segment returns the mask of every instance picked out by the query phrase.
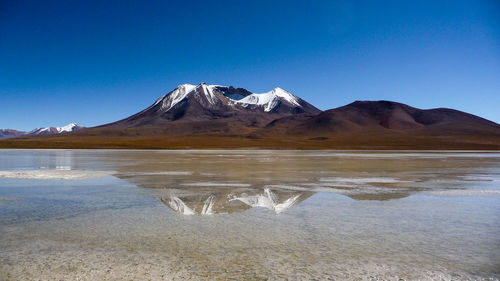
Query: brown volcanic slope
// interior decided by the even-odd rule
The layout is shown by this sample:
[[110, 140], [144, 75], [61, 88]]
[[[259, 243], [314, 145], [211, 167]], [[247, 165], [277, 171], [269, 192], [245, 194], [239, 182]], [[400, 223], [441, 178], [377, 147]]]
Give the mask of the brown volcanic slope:
[[[139, 114], [111, 124], [66, 134], [42, 137], [27, 137], [0, 141], [0, 147], [39, 148], [170, 148], [174, 149], [187, 148], [249, 148], [354, 149], [500, 149], [500, 125], [476, 116], [455, 110], [443, 108], [423, 110], [399, 103], [387, 101], [357, 101], [351, 104], [316, 114], [312, 112], [290, 112], [288, 108], [285, 114], [244, 111], [236, 113], [231, 112], [226, 116], [218, 114], [209, 118], [199, 116], [195, 110], [192, 115], [174, 120], [167, 118], [150, 116], [151, 112], [146, 115], [152, 118], [146, 123], [140, 123]], [[268, 120], [278, 118], [264, 125]]]
[[302, 136], [319, 142], [330, 143], [334, 148], [336, 143], [341, 147], [368, 148], [399, 148], [432, 149], [500, 149], [500, 125], [474, 115], [451, 109], [443, 108], [424, 110], [414, 108], [404, 104], [388, 101], [357, 101], [347, 105], [326, 111], [314, 116], [299, 115], [281, 118], [270, 123], [266, 127], [255, 132], [254, 136], [263, 138], [272, 133], [287, 136]]
[[417, 109], [404, 104], [388, 101], [357, 101], [347, 105], [326, 111], [314, 116], [296, 116], [280, 118], [267, 125], [265, 129], [271, 131], [278, 129], [287, 134], [292, 135], [296, 134], [325, 135], [364, 132], [368, 130], [389, 133], [398, 131], [405, 132], [429, 130], [434, 131], [440, 135], [446, 133], [462, 133], [476, 135], [484, 135], [499, 134], [500, 125], [480, 117], [452, 109], [442, 108], [426, 110]]

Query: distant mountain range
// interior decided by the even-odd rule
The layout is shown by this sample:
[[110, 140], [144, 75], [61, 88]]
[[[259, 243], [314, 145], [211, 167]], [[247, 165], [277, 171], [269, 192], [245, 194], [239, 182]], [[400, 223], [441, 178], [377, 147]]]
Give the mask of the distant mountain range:
[[10, 129], [0, 129], [0, 139], [13, 138], [21, 136], [26, 134], [26, 132]]
[[84, 128], [84, 127], [74, 123], [72, 123], [62, 127], [52, 127], [38, 128], [28, 132], [20, 131], [9, 129], [0, 129], [0, 139], [14, 138], [24, 136], [40, 135], [57, 134], [75, 131]]
[[[149, 107], [127, 118], [111, 123], [81, 130], [69, 134], [55, 135], [61, 130], [41, 129], [47, 136], [19, 135], [23, 138], [0, 141], [0, 147], [106, 148], [308, 148], [377, 149], [500, 149], [500, 125], [474, 115], [452, 109], [442, 108], [423, 110], [392, 101], [357, 101], [338, 108], [322, 111], [300, 98], [280, 88], [276, 88], [266, 93], [254, 93], [242, 88], [201, 83], [197, 85], [183, 84], [161, 97]], [[4, 134], [17, 135], [16, 131]]]

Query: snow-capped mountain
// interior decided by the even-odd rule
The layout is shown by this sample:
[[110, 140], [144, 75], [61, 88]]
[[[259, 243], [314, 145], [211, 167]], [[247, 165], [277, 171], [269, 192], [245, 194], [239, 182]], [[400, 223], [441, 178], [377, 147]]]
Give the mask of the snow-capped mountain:
[[68, 132], [76, 131], [86, 127], [84, 127], [74, 123], [72, 123], [65, 126], [59, 127], [52, 127], [38, 128], [28, 132], [9, 129], [0, 129], [0, 139], [16, 138], [16, 137], [36, 135], [58, 134]]
[[190, 98], [190, 95], [199, 102], [208, 107], [216, 107], [217, 105], [226, 104], [235, 107], [241, 107], [247, 109], [258, 109], [267, 112], [277, 111], [280, 106], [284, 106], [295, 109], [297, 111], [312, 111], [316, 112], [319, 111], [296, 96], [278, 87], [268, 92], [259, 94], [250, 92], [244, 89], [236, 89], [232, 87], [217, 85], [209, 85], [202, 83], [198, 85], [186, 84], [179, 85], [176, 89], [157, 100], [153, 106], [161, 104], [160, 110], [167, 112], [183, 101]]
[[[235, 88], [231, 86], [209, 85], [204, 82], [198, 85], [186, 84], [180, 85], [170, 92], [156, 100], [154, 104], [142, 111], [132, 116], [114, 123], [112, 125], [123, 125], [126, 127], [136, 127], [146, 125], [157, 125], [166, 121], [187, 120], [205, 120], [226, 118], [238, 116], [240, 121], [251, 120], [258, 119], [268, 121], [281, 117], [302, 113], [319, 114], [320, 110], [295, 95], [280, 88], [276, 88], [266, 93], [254, 93], [242, 88]], [[261, 116], [256, 119], [255, 116]]]
[[30, 135], [36, 135], [53, 134], [57, 134], [62, 133], [75, 131], [84, 128], [84, 127], [74, 123], [73, 123], [68, 124], [68, 125], [60, 127], [51, 127], [39, 128], [35, 129], [28, 133]]

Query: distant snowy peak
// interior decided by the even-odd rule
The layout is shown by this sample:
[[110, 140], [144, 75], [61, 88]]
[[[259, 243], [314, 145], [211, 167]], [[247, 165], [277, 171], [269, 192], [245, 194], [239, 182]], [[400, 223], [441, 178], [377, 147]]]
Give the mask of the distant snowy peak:
[[82, 127], [75, 123], [71, 123], [67, 125], [62, 127], [56, 127], [56, 128], [59, 133], [66, 132], [70, 132], [75, 130], [75, 129], [77, 130]]
[[39, 128], [35, 129], [28, 133], [31, 135], [53, 134], [57, 134], [62, 133], [75, 131], [84, 128], [84, 127], [79, 125], [75, 123], [71, 123], [67, 125], [60, 127], [51, 127]]
[[302, 108], [301, 99], [287, 91], [278, 87], [266, 93], [253, 93], [241, 88], [235, 88], [231, 86], [213, 85], [207, 85], [205, 82], [198, 85], [186, 84], [180, 85], [175, 89], [157, 100], [153, 106], [161, 104], [160, 110], [164, 112], [168, 111], [184, 100], [189, 99], [191, 96], [209, 107], [221, 104], [226, 104], [235, 107], [242, 107], [246, 109], [254, 109], [261, 108], [265, 112], [271, 112], [283, 102], [292, 107]]
[[71, 123], [67, 125], [60, 127], [52, 127], [38, 128], [31, 131], [30, 132], [18, 131], [10, 129], [0, 129], [0, 139], [3, 139], [12, 138], [30, 135], [36, 135], [57, 134], [74, 131], [85, 128], [75, 123]]

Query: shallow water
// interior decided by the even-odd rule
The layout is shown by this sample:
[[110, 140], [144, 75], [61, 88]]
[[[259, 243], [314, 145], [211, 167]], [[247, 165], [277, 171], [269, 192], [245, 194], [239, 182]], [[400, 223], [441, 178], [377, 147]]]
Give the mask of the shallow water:
[[233, 279], [238, 280], [312, 280], [497, 280], [500, 276], [500, 153], [474, 151], [465, 152], [291, 151], [233, 150], [197, 151], [64, 150], [0, 150], [0, 280], [135, 280]]

